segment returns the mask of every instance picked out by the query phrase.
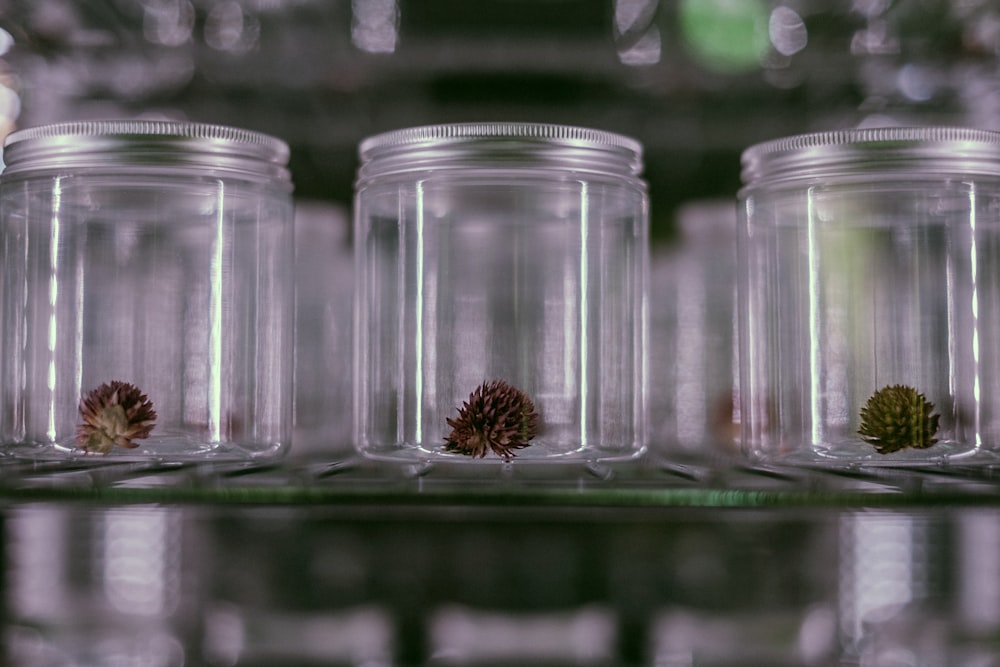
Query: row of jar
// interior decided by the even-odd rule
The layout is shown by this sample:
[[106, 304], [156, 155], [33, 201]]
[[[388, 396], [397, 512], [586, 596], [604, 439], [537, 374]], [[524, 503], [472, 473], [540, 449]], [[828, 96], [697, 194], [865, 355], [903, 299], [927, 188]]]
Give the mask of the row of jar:
[[279, 139], [233, 127], [161, 121], [98, 121], [23, 129], [6, 137], [0, 188], [3, 254], [0, 290], [0, 430], [4, 452], [18, 457], [117, 460], [261, 459], [284, 454], [299, 431], [303, 446], [344, 445], [336, 428], [320, 443], [308, 427], [334, 415], [359, 452], [378, 459], [478, 462], [592, 461], [636, 458], [649, 448], [681, 452], [716, 443], [758, 459], [806, 464], [990, 462], [1000, 447], [1000, 238], [1000, 133], [960, 128], [857, 129], [784, 138], [750, 147], [742, 154], [744, 189], [720, 211], [689, 210], [681, 226], [686, 240], [676, 253], [649, 252], [649, 195], [642, 177], [642, 146], [631, 138], [600, 130], [544, 124], [478, 123], [427, 126], [388, 132], [362, 141], [347, 260], [322, 242], [338, 234], [338, 221], [293, 211], [288, 145]]

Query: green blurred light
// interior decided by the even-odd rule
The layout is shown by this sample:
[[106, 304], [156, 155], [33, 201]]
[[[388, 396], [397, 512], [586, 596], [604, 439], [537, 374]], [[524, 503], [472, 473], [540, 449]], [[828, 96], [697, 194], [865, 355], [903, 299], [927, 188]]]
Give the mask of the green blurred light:
[[766, 53], [769, 46], [768, 29], [768, 8], [763, 0], [681, 0], [678, 9], [681, 32], [691, 53], [701, 64], [710, 69], [726, 73], [732, 73], [748, 70], [758, 66], [761, 56]]

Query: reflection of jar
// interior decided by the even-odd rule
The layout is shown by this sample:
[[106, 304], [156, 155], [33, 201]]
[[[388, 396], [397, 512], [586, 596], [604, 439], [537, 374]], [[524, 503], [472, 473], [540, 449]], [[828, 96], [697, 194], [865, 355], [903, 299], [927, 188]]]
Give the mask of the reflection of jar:
[[676, 243], [651, 246], [650, 325], [649, 367], [650, 449], [661, 454], [732, 454], [738, 444], [734, 423], [735, 345], [735, 206], [733, 200], [692, 202], [677, 210], [676, 224], [679, 233]]
[[353, 452], [351, 441], [352, 407], [352, 360], [351, 339], [353, 328], [353, 283], [352, 256], [349, 236], [350, 218], [346, 207], [328, 202], [299, 200], [295, 204], [296, 354], [294, 456], [342, 456]]
[[[0, 399], [4, 443], [17, 454], [38, 457], [74, 456], [155, 459], [268, 457], [284, 451], [290, 439], [292, 397], [292, 213], [286, 144], [271, 137], [228, 127], [155, 121], [107, 121], [62, 124], [19, 131], [7, 137], [2, 185], [4, 261], [3, 272], [3, 363]], [[152, 422], [152, 429], [126, 431], [125, 396], [130, 392], [136, 406], [141, 392], [152, 405], [138, 419]]]
[[1000, 356], [992, 343], [1000, 333], [1000, 133], [948, 128], [887, 128], [824, 133], [778, 140], [752, 147], [743, 156], [745, 187], [742, 192], [741, 409], [744, 445], [751, 454], [764, 458], [825, 462], [863, 461], [878, 464], [942, 461], [995, 448], [1000, 437]]
[[[598, 459], [635, 457], [644, 441], [643, 373], [648, 211], [646, 189], [639, 177], [642, 150], [636, 142], [614, 134], [579, 128], [535, 124], [487, 123], [433, 126], [391, 132], [363, 141], [356, 197], [357, 381], [356, 427], [360, 450], [375, 457], [477, 460], [477, 450], [495, 460], [496, 449], [479, 450], [466, 439], [454, 445], [452, 420], [470, 424], [479, 418], [459, 410], [476, 389], [499, 381], [525, 394], [539, 415], [535, 436], [511, 453], [521, 459]], [[518, 426], [493, 424], [495, 437], [522, 438]], [[486, 395], [486, 410], [499, 403]]]
[[21, 665], [150, 665], [178, 667], [198, 661], [194, 650], [202, 643], [203, 576], [212, 559], [206, 551], [201, 531], [186, 509], [143, 506], [96, 508], [71, 504], [20, 504], [5, 516], [4, 529], [5, 571], [12, 577], [5, 591], [5, 663]]

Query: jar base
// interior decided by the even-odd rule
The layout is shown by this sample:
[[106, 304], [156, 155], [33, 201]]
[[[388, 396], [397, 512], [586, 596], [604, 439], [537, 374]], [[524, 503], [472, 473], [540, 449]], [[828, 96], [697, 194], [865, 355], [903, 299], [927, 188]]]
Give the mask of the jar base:
[[403, 445], [380, 447], [363, 447], [359, 449], [362, 456], [372, 460], [397, 463], [436, 462], [452, 464], [485, 465], [495, 465], [499, 463], [514, 464], [544, 464], [610, 462], [635, 460], [645, 452], [645, 447], [633, 446], [626, 448], [597, 448], [592, 446], [580, 447], [570, 447], [564, 444], [554, 444], [541, 442], [516, 451], [514, 456], [507, 460], [490, 452], [484, 457], [475, 457], [446, 451], [441, 444], [433, 447], [413, 445]]
[[815, 444], [809, 448], [798, 449], [787, 453], [752, 453], [751, 458], [763, 462], [793, 465], [819, 467], [846, 467], [855, 466], [878, 467], [928, 467], [953, 465], [977, 465], [997, 463], [1000, 458], [976, 445], [958, 442], [941, 442], [928, 449], [906, 449], [886, 454], [880, 454], [868, 443], [852, 441], [851, 442]]
[[72, 443], [37, 443], [29, 442], [7, 443], [2, 447], [6, 454], [15, 458], [37, 461], [64, 461], [82, 464], [141, 462], [174, 463], [225, 461], [244, 461], [277, 458], [288, 448], [286, 444], [269, 442], [236, 442], [214, 443], [183, 436], [164, 435], [138, 441], [138, 447], [130, 449], [116, 447], [106, 453], [84, 451]]

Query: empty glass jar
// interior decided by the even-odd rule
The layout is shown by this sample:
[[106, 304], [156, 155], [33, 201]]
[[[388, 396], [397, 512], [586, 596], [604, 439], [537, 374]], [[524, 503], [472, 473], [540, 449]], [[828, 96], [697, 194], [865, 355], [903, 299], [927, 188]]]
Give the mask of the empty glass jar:
[[751, 455], [767, 460], [824, 463], [910, 464], [984, 460], [1000, 444], [1000, 353], [995, 343], [1000, 337], [1000, 133], [965, 128], [863, 128], [786, 138], [751, 147], [743, 155], [744, 188], [741, 193], [741, 416], [744, 446]]
[[161, 121], [102, 121], [59, 124], [11, 133], [5, 144], [6, 169], [0, 180], [4, 248], [0, 417], [4, 447], [19, 456], [98, 460], [268, 457], [282, 453], [290, 442], [292, 398], [292, 208], [287, 146], [280, 140], [236, 128]]
[[357, 183], [355, 232], [357, 309], [355, 426], [360, 451], [375, 458], [466, 461], [527, 460], [596, 460], [634, 457], [643, 450], [645, 433], [644, 399], [645, 307], [648, 266], [648, 207], [638, 142], [615, 134], [582, 128], [538, 124], [484, 123], [432, 126], [398, 130], [367, 139], [360, 145], [361, 165]]

